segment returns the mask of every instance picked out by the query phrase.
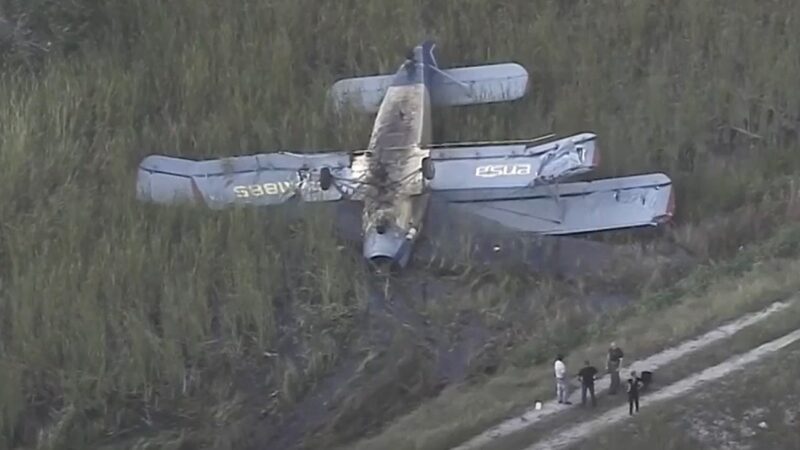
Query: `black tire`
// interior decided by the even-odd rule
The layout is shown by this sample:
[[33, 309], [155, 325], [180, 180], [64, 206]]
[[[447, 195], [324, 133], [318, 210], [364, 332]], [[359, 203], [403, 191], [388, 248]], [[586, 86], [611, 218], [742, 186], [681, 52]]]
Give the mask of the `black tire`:
[[326, 167], [321, 169], [320, 174], [320, 186], [323, 191], [329, 190], [333, 182], [333, 177], [329, 168]]
[[432, 180], [435, 175], [435, 171], [434, 166], [432, 162], [429, 157], [422, 158], [422, 174], [425, 180]]

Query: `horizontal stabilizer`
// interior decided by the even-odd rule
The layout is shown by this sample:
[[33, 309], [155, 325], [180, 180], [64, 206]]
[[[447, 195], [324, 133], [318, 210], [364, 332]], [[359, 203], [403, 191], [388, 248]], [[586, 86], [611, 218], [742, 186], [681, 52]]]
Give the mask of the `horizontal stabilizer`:
[[545, 185], [524, 189], [491, 189], [437, 193], [447, 199], [449, 207], [480, 216], [512, 229], [550, 235], [564, 235], [645, 226], [654, 226], [663, 223], [671, 218], [674, 210], [674, 199], [671, 181], [664, 173], [642, 175], [554, 185]]
[[377, 112], [384, 97], [395, 76], [393, 75], [378, 75], [372, 76], [342, 79], [334, 83], [330, 90], [330, 98], [334, 106], [338, 108], [352, 107], [366, 113], [375, 113]]
[[200, 202], [212, 208], [220, 208], [233, 204], [270, 205], [283, 203], [293, 198], [308, 202], [321, 201], [334, 201], [342, 198], [341, 192], [334, 188], [323, 191], [319, 183], [320, 169], [328, 167], [334, 177], [348, 177], [350, 157], [346, 152], [306, 154], [280, 152], [201, 161], [156, 155], [149, 156], [140, 163], [137, 179], [137, 196], [140, 200], [155, 203]]
[[431, 84], [431, 104], [435, 106], [455, 106], [512, 101], [523, 97], [526, 93], [528, 81], [528, 74], [525, 68], [515, 62], [489, 65], [455, 68], [438, 71], [434, 71], [434, 79]]
[[[432, 78], [429, 82], [431, 106], [454, 106], [500, 102], [515, 100], [525, 96], [528, 80], [528, 73], [521, 65], [514, 63], [497, 64], [445, 69], [434, 68], [431, 72]], [[367, 113], [376, 113], [387, 91], [397, 76], [393, 74], [341, 79], [335, 82], [329, 91], [330, 99], [337, 108], [352, 107]]]

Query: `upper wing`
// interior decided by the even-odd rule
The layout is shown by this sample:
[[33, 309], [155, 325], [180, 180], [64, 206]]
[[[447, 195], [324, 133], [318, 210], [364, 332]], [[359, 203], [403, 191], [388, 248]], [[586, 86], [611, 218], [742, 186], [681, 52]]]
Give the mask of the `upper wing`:
[[446, 199], [449, 208], [477, 215], [511, 229], [549, 235], [563, 235], [644, 226], [655, 226], [672, 218], [674, 207], [674, 197], [671, 180], [663, 173], [642, 175], [554, 185], [543, 185], [521, 189], [483, 189], [442, 192], [437, 194]]
[[525, 188], [586, 172], [594, 168], [599, 162], [599, 153], [596, 143], [596, 135], [589, 133], [583, 133], [541, 144], [501, 144], [495, 145], [439, 147], [430, 149], [429, 158], [433, 172], [433, 177], [428, 184], [428, 188], [433, 191], [450, 191], [507, 188]]
[[137, 180], [137, 197], [141, 200], [159, 203], [170, 203], [184, 201], [200, 201], [213, 208], [219, 208], [232, 204], [266, 205], [283, 203], [293, 198], [311, 202], [340, 200], [344, 195], [338, 184], [325, 191], [320, 186], [320, 170], [328, 167], [333, 179], [348, 180], [347, 187], [351, 188], [350, 166], [351, 156], [346, 152], [303, 154], [280, 152], [201, 161], [155, 155], [148, 156], [140, 163]]

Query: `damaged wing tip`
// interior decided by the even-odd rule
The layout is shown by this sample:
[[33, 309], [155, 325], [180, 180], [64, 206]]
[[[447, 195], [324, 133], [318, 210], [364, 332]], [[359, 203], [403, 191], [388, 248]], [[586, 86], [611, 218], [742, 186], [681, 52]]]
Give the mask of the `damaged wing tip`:
[[668, 200], [666, 209], [664, 213], [654, 218], [654, 222], [658, 225], [664, 224], [672, 220], [674, 216], [675, 206], [675, 195], [674, 190], [672, 186], [670, 186], [670, 192]]

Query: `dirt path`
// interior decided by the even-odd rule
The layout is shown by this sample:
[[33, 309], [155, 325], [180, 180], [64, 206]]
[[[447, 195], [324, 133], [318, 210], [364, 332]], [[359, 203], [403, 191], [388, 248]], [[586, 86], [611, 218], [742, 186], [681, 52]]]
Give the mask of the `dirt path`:
[[[645, 359], [633, 362], [624, 370], [649, 370], [653, 371], [691, 353], [702, 349], [786, 309], [792, 303], [779, 301], [760, 311], [745, 315], [736, 320], [721, 326], [698, 337], [653, 355]], [[555, 399], [544, 403], [541, 410], [530, 409], [520, 416], [508, 420], [490, 429], [452, 450], [470, 450], [480, 448], [500, 437], [504, 437], [519, 431], [539, 422], [544, 419], [552, 417], [568, 409], [557, 404]], [[610, 384], [610, 377], [604, 376], [596, 381], [597, 392], [608, 388]], [[569, 397], [570, 402], [576, 403], [580, 401], [580, 393], [578, 389], [573, 389]], [[647, 399], [656, 397], [655, 393]]]
[[[795, 331], [760, 346], [743, 354], [735, 356], [718, 365], [712, 367], [657, 391], [643, 399], [648, 407], [656, 403], [665, 401], [683, 395], [705, 383], [712, 382], [743, 368], [747, 365], [757, 361], [791, 344], [800, 340], [800, 329]], [[626, 405], [611, 410], [599, 417], [559, 431], [555, 436], [535, 444], [524, 450], [563, 449], [597, 432], [631, 417]]]

